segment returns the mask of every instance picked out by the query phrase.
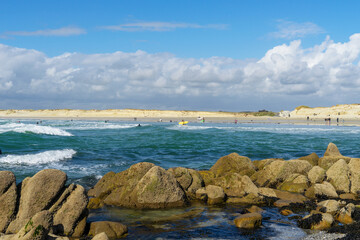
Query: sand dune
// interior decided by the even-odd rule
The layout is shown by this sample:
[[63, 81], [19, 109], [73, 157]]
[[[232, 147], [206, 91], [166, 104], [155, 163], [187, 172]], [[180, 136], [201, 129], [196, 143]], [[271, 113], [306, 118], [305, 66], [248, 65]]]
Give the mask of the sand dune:
[[294, 111], [290, 112], [290, 117], [293, 118], [307, 118], [308, 116], [313, 119], [326, 118], [331, 117], [329, 118], [351, 119], [360, 119], [360, 104], [344, 104], [342, 105], [338, 105], [330, 107], [318, 107], [312, 108], [305, 106], [301, 106], [296, 108]]

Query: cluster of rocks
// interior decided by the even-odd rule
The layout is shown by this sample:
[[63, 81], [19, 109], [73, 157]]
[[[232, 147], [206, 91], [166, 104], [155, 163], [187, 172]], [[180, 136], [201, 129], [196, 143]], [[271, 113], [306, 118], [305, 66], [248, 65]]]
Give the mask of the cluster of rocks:
[[[342, 156], [335, 145], [330, 143], [323, 157], [319, 157], [315, 153], [293, 160], [276, 159], [276, 158], [252, 161], [248, 158], [235, 153], [222, 157], [208, 170], [198, 171], [181, 167], [171, 168], [167, 170], [148, 162], [143, 162], [132, 165], [129, 169], [118, 173], [110, 172], [103, 176], [95, 186], [87, 192], [82, 186], [75, 184], [65, 185], [67, 179], [66, 174], [59, 170], [49, 169], [41, 171], [17, 185], [13, 173], [0, 170], [0, 233], [6, 233], [6, 239], [40, 239], [51, 236], [55, 239], [66, 239], [66, 237], [97, 236], [93, 239], [119, 238], [127, 233], [127, 227], [121, 223], [109, 222], [97, 222], [87, 223], [88, 209], [97, 209], [106, 205], [142, 209], [155, 209], [187, 206], [197, 200], [209, 205], [230, 204], [254, 205], [245, 212], [238, 215], [234, 222], [237, 227], [247, 229], [258, 228], [262, 223], [262, 209], [256, 206], [273, 206], [278, 208], [281, 214], [298, 219], [298, 227], [321, 230], [328, 229], [339, 223], [347, 225], [355, 223], [359, 215], [356, 204], [360, 190], [360, 159]], [[310, 213], [302, 218], [304, 212]]]
[[[86, 191], [81, 185], [75, 184], [66, 185], [67, 177], [65, 173], [59, 170], [53, 169], [47, 169], [39, 172], [32, 177], [25, 178], [20, 184], [16, 185], [16, 180], [14, 174], [9, 171], [0, 171], [0, 239], [70, 239], [67, 237], [77, 238], [88, 234], [93, 236], [107, 229], [116, 229], [118, 237], [127, 232], [127, 228], [119, 223], [103, 222], [95, 222], [87, 225], [88, 208], [87, 210], [88, 198]], [[101, 235], [94, 239], [108, 239]]]

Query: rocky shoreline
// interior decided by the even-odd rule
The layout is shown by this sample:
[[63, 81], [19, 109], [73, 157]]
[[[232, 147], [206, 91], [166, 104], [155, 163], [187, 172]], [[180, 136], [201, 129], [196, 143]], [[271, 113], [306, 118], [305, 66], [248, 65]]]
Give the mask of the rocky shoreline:
[[[274, 158], [252, 161], [248, 158], [235, 153], [222, 157], [208, 170], [199, 171], [181, 167], [171, 168], [167, 170], [148, 162], [143, 162], [132, 165], [129, 169], [118, 173], [110, 172], [103, 176], [94, 187], [87, 191], [81, 185], [75, 184], [66, 185], [67, 177], [64, 172], [54, 169], [45, 169], [17, 184], [14, 174], [9, 171], [0, 171], [0, 239], [116, 239], [129, 235], [127, 226], [118, 222], [102, 221], [88, 222], [89, 211], [107, 206], [137, 209], [158, 209], [188, 207], [195, 203], [220, 206], [227, 204], [249, 206], [245, 211], [237, 214], [233, 224], [240, 229], [255, 229], [262, 226], [262, 206], [278, 208], [279, 213], [293, 219], [297, 219], [298, 226], [304, 229], [323, 230], [333, 233], [341, 233], [346, 235], [332, 235], [338, 238], [353, 239], [359, 236], [360, 212], [360, 158], [351, 158], [342, 155], [334, 144], [330, 143], [323, 157], [313, 153], [298, 159], [288, 160]], [[308, 239], [321, 239], [314, 236], [308, 236]]]

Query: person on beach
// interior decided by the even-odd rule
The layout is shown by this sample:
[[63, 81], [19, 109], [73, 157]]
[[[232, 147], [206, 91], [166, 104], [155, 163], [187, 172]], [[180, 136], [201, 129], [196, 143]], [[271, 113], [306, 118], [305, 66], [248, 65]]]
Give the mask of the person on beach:
[[235, 124], [237, 124], [238, 120], [236, 118], [235, 120]]

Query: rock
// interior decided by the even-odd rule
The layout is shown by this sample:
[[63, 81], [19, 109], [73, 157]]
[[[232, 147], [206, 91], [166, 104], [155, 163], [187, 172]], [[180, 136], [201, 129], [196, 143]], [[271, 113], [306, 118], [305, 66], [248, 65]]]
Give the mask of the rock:
[[204, 187], [205, 185], [203, 180], [200, 174], [196, 171], [192, 169], [189, 169], [181, 167], [176, 167], [178, 168], [169, 168], [168, 172], [173, 174], [176, 179], [182, 187], [186, 192], [188, 197], [191, 198], [195, 198], [195, 194], [198, 189]]
[[290, 206], [291, 203], [298, 203], [297, 201], [287, 200], [280, 200], [282, 199], [278, 200], [274, 202], [274, 206], [278, 208], [282, 208]]
[[29, 240], [42, 239], [46, 239], [48, 233], [52, 225], [52, 216], [50, 212], [46, 210], [37, 213], [27, 221], [25, 225], [11, 238], [14, 239]]
[[282, 209], [280, 212], [280, 214], [284, 216], [288, 216], [292, 214], [294, 214], [291, 210], [287, 209]]
[[202, 178], [204, 182], [205, 186], [210, 185], [214, 185], [214, 180], [216, 176], [215, 175], [213, 172], [206, 170], [201, 170], [203, 171], [198, 171], [198, 172]]
[[284, 200], [289, 201], [295, 203], [303, 203], [308, 200], [307, 198], [300, 194], [287, 192], [286, 191], [282, 191], [274, 189], [274, 191], [276, 195], [276, 197], [280, 199], [280, 200]]
[[321, 167], [326, 170], [328, 169], [336, 162], [340, 159], [344, 159], [347, 163], [350, 161], [350, 158], [345, 156], [341, 155], [336, 145], [332, 143], [329, 143], [329, 144], [326, 151], [324, 155], [324, 157], [320, 158], [318, 164]]
[[339, 197], [340, 199], [349, 200], [356, 200], [356, 198], [355, 194], [351, 193], [343, 193], [345, 194], [340, 194]]
[[246, 209], [249, 213], [253, 213], [256, 212], [261, 213], [265, 211], [266, 210], [264, 210], [261, 208], [255, 205], [250, 206], [252, 207]]
[[215, 178], [215, 185], [222, 187], [227, 196], [232, 197], [242, 197], [250, 193], [257, 194], [259, 193], [258, 189], [254, 183], [252, 182], [248, 176], [240, 176], [242, 175], [236, 173], [232, 173], [219, 178]]
[[351, 185], [350, 191], [356, 195], [359, 196], [360, 194], [360, 158], [352, 158], [348, 164], [350, 177]]
[[314, 166], [318, 165], [319, 156], [315, 153], [310, 153], [312, 154], [302, 157], [300, 157], [299, 160], [305, 160], [309, 162], [312, 166]]
[[254, 229], [260, 227], [262, 223], [262, 217], [260, 213], [246, 213], [248, 214], [243, 214], [235, 219], [234, 222], [236, 226], [236, 227], [244, 229]]
[[136, 186], [131, 195], [132, 201], [137, 208], [150, 208], [157, 209], [155, 208], [178, 207], [185, 206], [187, 202], [186, 196], [183, 190], [172, 174], [166, 172], [166, 170], [158, 166], [154, 166], [146, 173]]
[[334, 187], [337, 192], [340, 193], [349, 193], [350, 191], [349, 169], [349, 168], [345, 160], [341, 159], [335, 163], [326, 171], [327, 179]]
[[335, 189], [331, 184], [327, 182], [323, 182], [322, 184], [315, 184], [308, 189], [305, 193], [305, 196], [311, 199], [320, 198], [324, 199], [333, 198], [337, 198], [338, 196]]
[[317, 183], [322, 183], [325, 178], [326, 174], [326, 170], [318, 166], [314, 166], [308, 173], [308, 178], [312, 184]]
[[228, 155], [220, 158], [210, 169], [215, 175], [216, 177], [220, 177], [226, 175], [230, 173], [239, 173], [240, 175], [244, 175], [251, 176], [254, 172], [255, 174], [255, 167], [252, 163], [250, 159], [247, 157], [241, 156], [236, 153], [232, 153]]
[[299, 174], [293, 174], [286, 178], [286, 180], [277, 188], [284, 191], [286, 191], [298, 193], [304, 193], [305, 191], [309, 186], [309, 181], [307, 177], [303, 175]]
[[339, 210], [340, 204], [338, 201], [334, 200], [326, 200], [321, 202], [320, 203], [319, 201], [318, 206], [323, 207], [327, 208], [326, 209], [326, 213], [329, 213], [333, 215]]
[[[85, 229], [85, 224], [82, 224], [82, 229], [78, 229], [78, 233], [73, 236], [74, 230], [78, 223], [82, 220], [86, 222], [86, 218], [87, 208], [88, 200], [86, 192], [84, 188], [80, 185], [71, 184], [64, 192], [64, 194], [60, 198], [58, 202], [54, 204], [50, 210], [54, 215], [53, 220], [54, 228], [56, 234], [71, 236], [76, 237], [80, 237], [83, 233]], [[66, 198], [64, 197], [66, 193]]]
[[270, 198], [276, 198], [277, 196], [274, 190], [270, 188], [258, 188], [259, 192], [260, 195]]
[[264, 167], [264, 169], [257, 172], [257, 177], [255, 182], [258, 186], [265, 187], [276, 187], [280, 183], [290, 176], [291, 174], [298, 173], [303, 175], [307, 175], [308, 171], [313, 167], [309, 162], [302, 160], [297, 160], [281, 161], [277, 160]]
[[104, 221], [100, 221], [98, 222], [91, 222], [90, 225], [89, 235], [91, 236], [95, 236], [101, 233], [105, 233], [109, 239], [115, 239], [123, 237], [128, 231], [127, 226], [117, 222]]
[[6, 231], [6, 229], [10, 222], [13, 218], [15, 214], [16, 205], [17, 201], [17, 196], [16, 181], [15, 177], [13, 173], [9, 171], [0, 171], [0, 226], [0, 233]]
[[252, 161], [253, 163], [253, 164], [257, 170], [261, 170], [266, 166], [273, 162], [278, 160], [283, 161], [285, 160], [281, 158], [268, 158], [270, 159], [256, 160]]
[[91, 239], [93, 240], [109, 240], [109, 239], [105, 232], [101, 232], [103, 233], [100, 233], [96, 235]]
[[33, 177], [24, 179], [21, 185], [21, 194], [19, 208], [18, 213], [15, 220], [9, 224], [8, 228], [6, 232], [9, 233], [17, 233], [24, 224], [32, 217], [37, 213], [43, 210], [48, 208], [51, 204], [61, 192], [65, 184], [67, 177], [65, 173], [59, 170], [53, 169], [46, 169], [36, 173]]
[[225, 199], [225, 195], [224, 191], [221, 187], [212, 185], [206, 186], [206, 190], [208, 201], [207, 199], [207, 203], [211, 205], [223, 203]]
[[49, 233], [46, 239], [47, 240], [70, 240], [68, 237], [60, 236], [50, 233]]
[[328, 213], [313, 213], [306, 216], [302, 219], [298, 221], [299, 228], [300, 227], [305, 229], [320, 230], [324, 230], [329, 229], [332, 225], [334, 221], [334, 219], [332, 215]]
[[261, 195], [251, 193], [243, 197], [229, 197], [226, 202], [226, 203], [231, 204], [251, 205], [254, 204], [259, 205], [267, 203], [266, 202], [265, 198]]
[[207, 202], [207, 193], [205, 188], [201, 188], [197, 190], [196, 193], [196, 198], [202, 201]]
[[355, 210], [355, 205], [352, 203], [350, 203], [345, 206], [346, 207], [341, 208], [339, 212], [336, 216], [335, 219], [341, 223], [346, 224], [352, 224], [354, 221], [352, 217], [352, 215]]
[[140, 180], [151, 168], [155, 166], [154, 163], [142, 162], [133, 165], [128, 169], [124, 171], [118, 173], [110, 172], [104, 175], [94, 187], [93, 189], [89, 190], [88, 195], [98, 198], [101, 200], [103, 200], [109, 197], [109, 203], [114, 196], [108, 196], [111, 195], [115, 195], [118, 202], [128, 202], [131, 193]]

